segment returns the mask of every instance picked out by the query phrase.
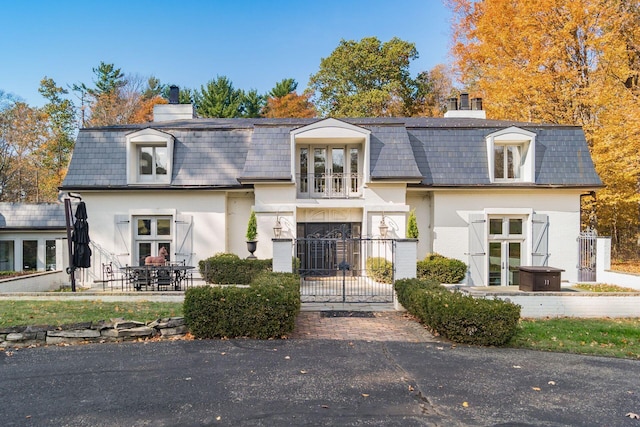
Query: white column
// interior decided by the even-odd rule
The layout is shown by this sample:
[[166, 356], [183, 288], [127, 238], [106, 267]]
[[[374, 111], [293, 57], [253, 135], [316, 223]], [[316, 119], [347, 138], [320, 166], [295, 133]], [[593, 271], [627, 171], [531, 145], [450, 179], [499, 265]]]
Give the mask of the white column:
[[273, 272], [292, 273], [293, 240], [289, 238], [281, 238], [279, 239], [272, 239], [273, 247]]

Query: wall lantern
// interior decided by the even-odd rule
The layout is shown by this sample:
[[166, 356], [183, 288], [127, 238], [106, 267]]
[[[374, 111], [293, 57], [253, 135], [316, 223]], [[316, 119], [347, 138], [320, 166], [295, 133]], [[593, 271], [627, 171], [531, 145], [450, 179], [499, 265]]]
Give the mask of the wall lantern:
[[273, 228], [274, 236], [278, 240], [281, 236], [282, 231], [282, 227], [278, 214], [275, 225]]
[[383, 239], [387, 237], [388, 229], [389, 228], [385, 221], [385, 217], [383, 212], [382, 217], [382, 218], [379, 224], [379, 232], [382, 239], [383, 237]]

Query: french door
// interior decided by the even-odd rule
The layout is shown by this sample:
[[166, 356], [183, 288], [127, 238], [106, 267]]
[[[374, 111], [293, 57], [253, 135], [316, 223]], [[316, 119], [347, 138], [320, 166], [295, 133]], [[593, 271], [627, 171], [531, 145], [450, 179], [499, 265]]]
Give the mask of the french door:
[[523, 218], [509, 217], [495, 217], [489, 219], [489, 286], [508, 286], [519, 285], [519, 268], [523, 261], [524, 251], [524, 247]]

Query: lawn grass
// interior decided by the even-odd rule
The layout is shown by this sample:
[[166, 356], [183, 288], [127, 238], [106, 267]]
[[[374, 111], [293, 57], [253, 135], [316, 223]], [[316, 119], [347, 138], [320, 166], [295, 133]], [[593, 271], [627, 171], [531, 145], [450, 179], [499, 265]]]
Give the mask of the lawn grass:
[[537, 350], [627, 358], [640, 360], [640, 318], [626, 319], [593, 319], [571, 318], [559, 318], [557, 319], [523, 319], [520, 323], [521, 328], [515, 337], [509, 342], [509, 347], [533, 349]]
[[624, 287], [616, 285], [608, 284], [596, 284], [584, 283], [574, 284], [573, 288], [591, 292], [609, 293], [624, 292], [638, 292], [636, 289]]
[[140, 301], [136, 302], [105, 302], [97, 300], [84, 301], [44, 301], [22, 300], [0, 301], [0, 327], [35, 325], [49, 325], [58, 326], [66, 324], [122, 318], [144, 322], [166, 317], [179, 317], [183, 316], [182, 303]]

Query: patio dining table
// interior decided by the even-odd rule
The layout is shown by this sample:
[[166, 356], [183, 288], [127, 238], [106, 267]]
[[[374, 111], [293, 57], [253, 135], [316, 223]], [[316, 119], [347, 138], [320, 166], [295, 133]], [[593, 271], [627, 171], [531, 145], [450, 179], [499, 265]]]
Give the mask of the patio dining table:
[[146, 290], [155, 290], [159, 291], [166, 290], [172, 290], [179, 291], [189, 287], [190, 281], [192, 280], [191, 271], [196, 267], [181, 265], [165, 265], [161, 266], [149, 265], [141, 266], [127, 266], [119, 268], [124, 272], [126, 282], [137, 291]]

